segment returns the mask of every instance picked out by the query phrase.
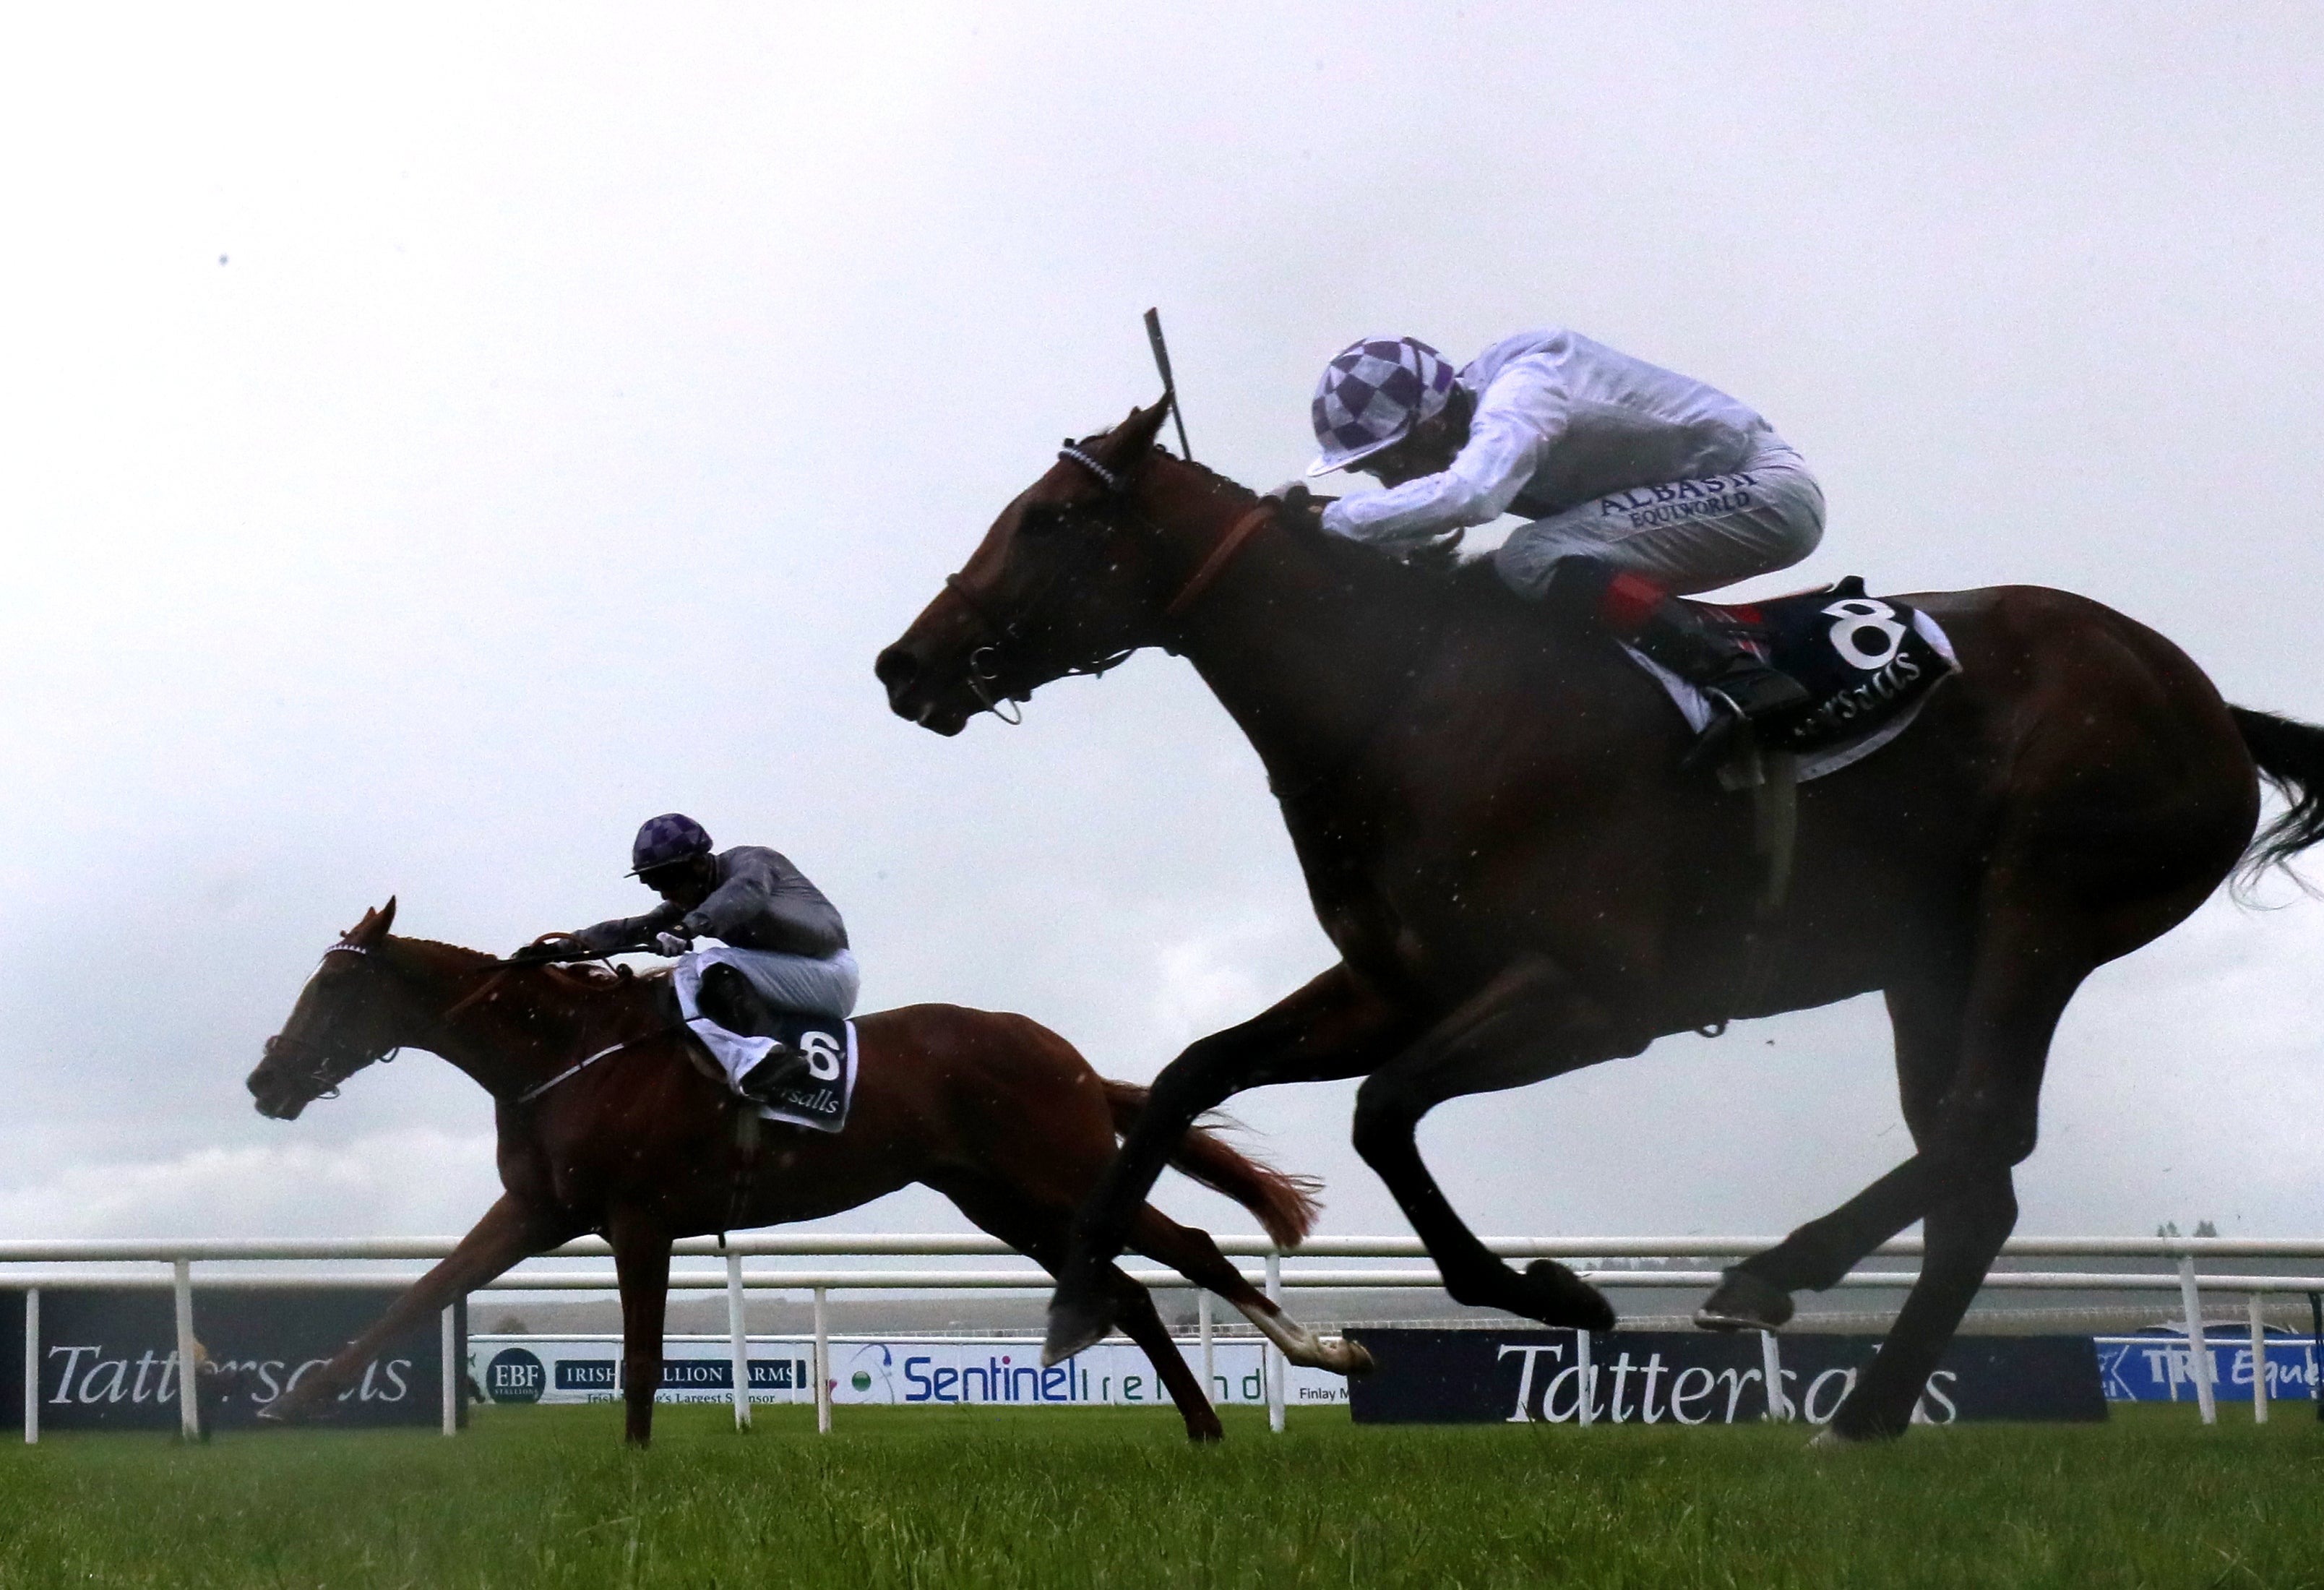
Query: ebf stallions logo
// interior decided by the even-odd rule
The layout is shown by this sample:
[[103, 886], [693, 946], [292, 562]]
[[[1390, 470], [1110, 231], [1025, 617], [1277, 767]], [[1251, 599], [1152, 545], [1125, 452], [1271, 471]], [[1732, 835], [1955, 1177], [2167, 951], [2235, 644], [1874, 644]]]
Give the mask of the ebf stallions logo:
[[494, 1403], [533, 1403], [540, 1400], [547, 1379], [540, 1359], [525, 1348], [507, 1348], [493, 1355], [485, 1369], [484, 1390]]

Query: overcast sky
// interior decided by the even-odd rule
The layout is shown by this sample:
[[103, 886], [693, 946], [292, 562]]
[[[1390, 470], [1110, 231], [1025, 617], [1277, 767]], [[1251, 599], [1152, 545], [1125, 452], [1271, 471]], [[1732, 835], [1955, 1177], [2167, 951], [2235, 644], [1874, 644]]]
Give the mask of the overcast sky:
[[[1147, 1078], [1192, 1038], [1253, 1013], [1331, 961], [1254, 757], [1185, 665], [1156, 653], [945, 742], [889, 716], [870, 666], [1056, 446], [1156, 393], [1138, 314], [1163, 307], [1197, 455], [1258, 486], [1303, 466], [1315, 372], [1353, 337], [1410, 331], [1461, 359], [1510, 331], [1561, 321], [1756, 404], [1819, 470], [1831, 509], [1823, 550], [1773, 588], [1860, 571], [1877, 590], [2044, 581], [2094, 595], [2177, 638], [2236, 700], [2323, 720], [2324, 13], [2309, 6], [1498, 6], [1354, 9], [1342, 5], [382, 9], [18, 17], [0, 58], [0, 1235], [430, 1233], [463, 1229], [494, 1195], [488, 1100], [450, 1068], [413, 1054], [290, 1125], [259, 1120], [240, 1085], [327, 942], [392, 892], [408, 932], [496, 948], [649, 902], [622, 872], [635, 824], [669, 808], [792, 855], [844, 909], [865, 970], [865, 1009], [936, 998], [1034, 1014], [1115, 1076]], [[2021, 1231], [2135, 1233], [2208, 1217], [2233, 1234], [2324, 1230], [2324, 903], [2263, 912], [2224, 903], [2090, 983], [2060, 1032]], [[1480, 1230], [1556, 1234], [1781, 1230], [1824, 1210], [1905, 1153], [1879, 1003], [1866, 998], [1436, 1113], [1423, 1146]], [[1277, 1160], [1328, 1178], [1327, 1230], [1402, 1231], [1394, 1206], [1346, 1147], [1351, 1086], [1250, 1095], [1237, 1107]], [[845, 1217], [857, 1229], [956, 1226], [950, 1206], [916, 1192]], [[1182, 1187], [1167, 1202], [1232, 1231], [1249, 1219]]]

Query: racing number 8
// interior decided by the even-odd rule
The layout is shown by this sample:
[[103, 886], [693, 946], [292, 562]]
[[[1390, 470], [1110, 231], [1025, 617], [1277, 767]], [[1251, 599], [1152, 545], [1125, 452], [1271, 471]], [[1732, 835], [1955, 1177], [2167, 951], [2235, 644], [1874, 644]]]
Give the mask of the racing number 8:
[[[1840, 620], [1830, 629], [1830, 642], [1843, 658], [1860, 670], [1872, 671], [1884, 667], [1896, 656], [1908, 627], [1895, 619], [1895, 610], [1885, 602], [1867, 597], [1841, 599], [1822, 609], [1823, 614]], [[1862, 638], [1868, 631], [1878, 634], [1882, 649], [1876, 652], [1865, 649]]]

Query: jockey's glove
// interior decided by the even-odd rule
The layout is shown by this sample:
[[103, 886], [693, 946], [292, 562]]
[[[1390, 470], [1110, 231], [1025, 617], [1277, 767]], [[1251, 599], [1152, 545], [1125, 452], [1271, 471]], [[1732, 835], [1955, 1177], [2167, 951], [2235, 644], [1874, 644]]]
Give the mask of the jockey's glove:
[[664, 931], [657, 933], [653, 946], [659, 953], [669, 957], [677, 957], [688, 952], [691, 947], [690, 938], [675, 933]]

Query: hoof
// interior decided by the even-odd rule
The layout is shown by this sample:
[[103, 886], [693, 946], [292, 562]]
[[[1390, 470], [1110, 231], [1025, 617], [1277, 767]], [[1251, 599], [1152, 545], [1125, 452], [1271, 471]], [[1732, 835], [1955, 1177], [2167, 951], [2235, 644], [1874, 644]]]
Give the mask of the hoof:
[[1563, 1264], [1550, 1259], [1536, 1259], [1522, 1271], [1527, 1295], [1523, 1307], [1516, 1310], [1547, 1326], [1597, 1331], [1613, 1330], [1618, 1321], [1614, 1309], [1601, 1293]]
[[1777, 1330], [1793, 1317], [1794, 1308], [1788, 1292], [1738, 1266], [1723, 1271], [1721, 1283], [1698, 1309], [1693, 1319], [1698, 1328], [1713, 1331]]
[[1811, 1448], [1860, 1448], [1882, 1446], [1900, 1438], [1902, 1432], [1851, 1432], [1845, 1429], [1836, 1421], [1822, 1428], [1809, 1442]]
[[1198, 1447], [1219, 1444], [1223, 1441], [1224, 1428], [1214, 1420], [1210, 1425], [1200, 1427], [1190, 1425], [1186, 1433], [1190, 1443]]
[[1361, 1344], [1341, 1338], [1325, 1338], [1323, 1344], [1330, 1356], [1327, 1367], [1345, 1376], [1361, 1376], [1370, 1374], [1377, 1365], [1373, 1356]]
[[1054, 1366], [1102, 1341], [1113, 1324], [1111, 1308], [1103, 1299], [1086, 1300], [1071, 1298], [1060, 1290], [1049, 1306], [1042, 1360], [1045, 1368]]

